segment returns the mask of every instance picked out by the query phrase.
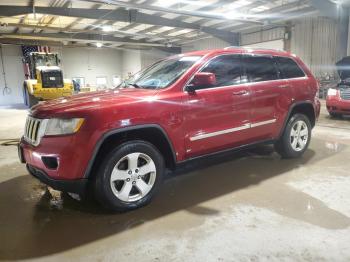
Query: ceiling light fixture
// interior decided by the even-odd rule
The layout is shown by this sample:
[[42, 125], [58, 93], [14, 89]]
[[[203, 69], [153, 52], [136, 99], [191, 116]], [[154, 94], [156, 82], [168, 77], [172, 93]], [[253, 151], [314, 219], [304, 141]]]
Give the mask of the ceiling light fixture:
[[102, 31], [107, 32], [108, 32], [112, 31], [112, 27], [108, 25], [104, 25], [103, 27], [102, 25]]

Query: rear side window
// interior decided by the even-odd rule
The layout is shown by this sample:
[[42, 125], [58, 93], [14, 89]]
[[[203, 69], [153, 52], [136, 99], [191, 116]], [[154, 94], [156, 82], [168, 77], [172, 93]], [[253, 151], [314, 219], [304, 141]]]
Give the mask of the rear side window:
[[241, 60], [240, 55], [222, 55], [211, 60], [200, 72], [206, 72], [215, 74], [216, 78], [216, 83], [215, 87], [227, 86], [236, 85], [241, 83]]
[[276, 66], [274, 61], [272, 57], [264, 56], [245, 56], [244, 59], [244, 63], [247, 76], [250, 82], [258, 82], [265, 81], [274, 80], [278, 79], [278, 75]]
[[291, 78], [304, 77], [305, 75], [301, 68], [299, 67], [295, 61], [290, 58], [284, 57], [275, 57], [276, 60], [281, 73], [281, 77], [286, 79]]

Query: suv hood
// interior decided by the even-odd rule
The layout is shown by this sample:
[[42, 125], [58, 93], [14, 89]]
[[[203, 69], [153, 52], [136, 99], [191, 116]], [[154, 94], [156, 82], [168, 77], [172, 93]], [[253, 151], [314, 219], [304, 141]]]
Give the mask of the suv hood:
[[118, 106], [124, 104], [128, 104], [136, 102], [141, 102], [148, 98], [146, 97], [151, 97], [157, 94], [159, 90], [142, 89], [130, 88], [126, 88], [122, 89], [111, 89], [100, 91], [86, 93], [75, 95], [68, 97], [56, 99], [40, 103], [31, 109], [31, 114], [36, 116], [43, 117], [50, 116], [50, 114], [72, 113], [77, 112], [83, 112], [105, 108]]
[[343, 81], [341, 82], [345, 81], [350, 83], [350, 56], [346, 56], [348, 57], [344, 57], [335, 64], [340, 78]]

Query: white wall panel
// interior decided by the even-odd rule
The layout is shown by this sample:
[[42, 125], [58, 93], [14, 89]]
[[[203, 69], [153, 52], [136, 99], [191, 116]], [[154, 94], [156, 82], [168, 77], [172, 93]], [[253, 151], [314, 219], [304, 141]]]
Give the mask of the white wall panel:
[[162, 59], [174, 55], [171, 53], [163, 52], [163, 51], [155, 49], [152, 49], [148, 50], [142, 50], [141, 53], [141, 68], [143, 68], [148, 66]]
[[315, 18], [306, 18], [296, 22], [292, 29], [291, 46], [291, 52], [299, 56], [310, 68], [313, 73], [318, 77], [328, 75], [336, 75], [334, 66], [335, 62], [341, 57], [337, 57], [337, 51], [339, 38], [338, 35], [338, 30], [336, 22], [330, 19], [321, 17]]
[[112, 88], [112, 80], [113, 76], [121, 76], [122, 72], [122, 56], [120, 51], [112, 49], [100, 48], [86, 48], [64, 47], [55, 50], [61, 53], [62, 67], [65, 79], [66, 78], [72, 79], [74, 77], [85, 77], [85, 84], [91, 86], [96, 86], [96, 77], [107, 77], [107, 86]]
[[244, 45], [244, 47], [261, 48], [274, 49], [279, 50], [283, 50], [284, 48], [284, 40], [282, 39], [278, 39], [280, 40], [275, 40], [263, 42], [252, 44]]
[[[20, 46], [8, 45], [2, 45], [5, 71], [5, 76], [3, 74], [3, 69], [0, 61], [0, 105], [7, 105], [23, 103], [23, 98], [22, 91], [24, 79], [24, 73], [21, 54], [21, 50]], [[3, 92], [5, 85], [5, 78], [8, 86], [11, 90], [11, 94], [4, 94]]]
[[209, 37], [211, 38], [200, 39], [187, 44], [183, 46], [182, 51], [183, 52], [187, 52], [201, 50], [214, 49], [218, 48], [222, 48], [230, 46], [230, 44], [220, 39], [213, 37]]
[[241, 45], [243, 46], [264, 42], [266, 42], [274, 40], [279, 40], [284, 38], [285, 27], [277, 27], [277, 28], [267, 29], [268, 30], [263, 30], [256, 32], [246, 32], [241, 34]]
[[122, 57], [122, 78], [124, 79], [128, 78], [128, 75], [132, 75], [136, 73], [141, 70], [142, 67], [141, 62], [141, 54], [140, 50], [123, 50]]

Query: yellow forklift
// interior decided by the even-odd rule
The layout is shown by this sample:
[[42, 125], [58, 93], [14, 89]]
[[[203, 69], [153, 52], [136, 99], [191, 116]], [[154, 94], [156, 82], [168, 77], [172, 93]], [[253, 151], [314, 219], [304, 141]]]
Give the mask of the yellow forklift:
[[60, 61], [57, 54], [53, 53], [35, 52], [30, 53], [25, 62], [27, 67], [27, 78], [24, 82], [23, 89], [24, 98], [24, 102], [27, 106], [31, 107], [37, 103], [42, 100], [48, 100], [57, 98], [62, 97], [70, 96], [73, 94], [74, 90], [72, 81], [67, 79], [63, 79], [63, 74], [61, 68], [59, 67]]

